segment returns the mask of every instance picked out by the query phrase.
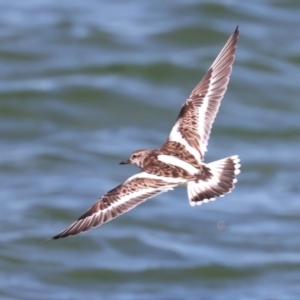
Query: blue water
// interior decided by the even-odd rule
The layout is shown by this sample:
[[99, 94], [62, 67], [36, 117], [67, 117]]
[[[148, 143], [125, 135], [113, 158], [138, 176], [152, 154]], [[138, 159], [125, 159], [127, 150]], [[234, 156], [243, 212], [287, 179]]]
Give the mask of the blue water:
[[[0, 1], [0, 4], [0, 256], [0, 299], [201, 299], [225, 300], [238, 299], [300, 299], [300, 200], [299, 196], [300, 160], [300, 76], [300, 2], [296, 1], [155, 1], [28, 1]], [[137, 167], [117, 165], [135, 149], [159, 147], [166, 139], [183, 102], [201, 78], [238, 24], [240, 29], [237, 54], [230, 83], [213, 128], [205, 161], [208, 162], [238, 153], [242, 161], [242, 171], [233, 192], [214, 202], [198, 207], [190, 207], [185, 188], [179, 188], [154, 198], [107, 224], [78, 236], [56, 241], [46, 241], [76, 219], [102, 195], [138, 171]]]

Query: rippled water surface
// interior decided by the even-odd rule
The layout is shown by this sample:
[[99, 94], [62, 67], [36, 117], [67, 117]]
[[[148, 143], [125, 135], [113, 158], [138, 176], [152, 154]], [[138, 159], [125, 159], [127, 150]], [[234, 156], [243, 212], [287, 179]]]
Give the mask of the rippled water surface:
[[[137, 1], [52, 1], [0, 1], [0, 228], [0, 299], [174, 299], [300, 299], [300, 98], [300, 2], [295, 0], [279, 1], [194, 1]], [[141, 148], [156, 148], [164, 142], [177, 116], [180, 106], [207, 69], [237, 25], [241, 28], [238, 49], [229, 87], [214, 125], [206, 158], [207, 162], [238, 153], [242, 161], [242, 171], [234, 192], [212, 203], [198, 207], [189, 207], [185, 188], [179, 188], [150, 200], [111, 222], [87, 233], [57, 241], [45, 241], [72, 222], [102, 195], [139, 170], [133, 166], [121, 166], [117, 163], [127, 158], [131, 151]]]

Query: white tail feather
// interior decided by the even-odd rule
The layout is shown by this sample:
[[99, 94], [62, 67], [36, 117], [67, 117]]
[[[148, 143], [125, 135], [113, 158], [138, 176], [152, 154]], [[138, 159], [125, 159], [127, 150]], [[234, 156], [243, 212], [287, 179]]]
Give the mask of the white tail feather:
[[238, 181], [234, 176], [240, 173], [240, 160], [237, 155], [229, 157], [205, 165], [206, 169], [205, 173], [200, 174], [200, 178], [197, 182], [195, 181], [187, 183], [187, 189], [189, 201], [192, 206], [197, 205], [201, 205], [202, 203], [206, 203], [210, 201], [214, 201], [216, 197], [223, 197], [226, 193], [230, 193], [234, 187], [234, 184]]

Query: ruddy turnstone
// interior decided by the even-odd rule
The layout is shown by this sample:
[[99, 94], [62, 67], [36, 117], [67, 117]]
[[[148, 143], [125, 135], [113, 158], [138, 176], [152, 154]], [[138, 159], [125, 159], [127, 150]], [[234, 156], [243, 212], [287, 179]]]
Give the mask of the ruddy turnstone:
[[200, 82], [194, 89], [184, 104], [165, 144], [156, 150], [138, 150], [133, 152], [129, 158], [120, 164], [135, 164], [143, 171], [129, 178], [123, 183], [108, 192], [101, 198], [85, 213], [76, 221], [64, 230], [52, 238], [57, 239], [80, 233], [101, 225], [122, 214], [148, 199], [159, 194], [170, 190], [179, 185], [187, 185], [187, 190], [189, 202], [192, 206], [212, 201], [217, 197], [221, 197], [232, 190], [236, 181], [235, 175], [240, 173], [240, 161], [237, 155], [229, 157], [207, 164], [203, 162], [212, 125], [227, 87], [234, 60], [239, 32], [237, 27], [219, 54]]

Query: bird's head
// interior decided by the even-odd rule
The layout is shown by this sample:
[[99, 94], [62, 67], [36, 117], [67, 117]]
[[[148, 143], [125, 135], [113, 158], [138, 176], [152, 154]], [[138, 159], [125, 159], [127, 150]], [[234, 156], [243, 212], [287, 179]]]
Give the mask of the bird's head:
[[137, 150], [133, 152], [132, 153], [128, 159], [124, 161], [120, 162], [120, 164], [135, 164], [139, 167], [142, 168], [143, 166], [144, 159], [149, 156], [149, 154], [153, 151], [151, 150]]

